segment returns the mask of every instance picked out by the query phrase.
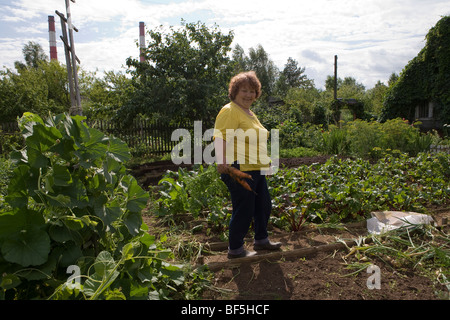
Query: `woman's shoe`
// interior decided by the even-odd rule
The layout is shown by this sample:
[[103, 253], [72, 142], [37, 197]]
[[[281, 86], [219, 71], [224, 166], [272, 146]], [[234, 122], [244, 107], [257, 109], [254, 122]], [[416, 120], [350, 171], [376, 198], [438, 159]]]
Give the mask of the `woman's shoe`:
[[280, 249], [280, 248], [282, 244], [281, 242], [274, 242], [268, 241], [268, 242], [261, 244], [254, 244], [254, 250], [276, 250]]
[[248, 257], [256, 255], [256, 252], [252, 251], [249, 251], [245, 250], [239, 254], [234, 254], [228, 253], [227, 257], [229, 258], [227, 259], [233, 259], [237, 258]]

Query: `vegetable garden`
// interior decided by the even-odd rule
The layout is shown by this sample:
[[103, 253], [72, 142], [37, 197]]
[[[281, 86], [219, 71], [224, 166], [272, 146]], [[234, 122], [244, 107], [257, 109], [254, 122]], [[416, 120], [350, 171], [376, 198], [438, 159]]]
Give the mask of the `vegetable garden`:
[[[318, 291], [306, 295], [308, 281], [300, 275], [309, 268], [325, 270], [325, 278], [335, 284], [356, 290], [353, 286], [371, 264], [383, 265], [385, 280], [393, 290], [393, 283], [409, 276], [417, 282], [426, 280], [423, 290], [432, 293], [421, 297], [440, 299], [448, 297], [450, 273], [450, 240], [447, 226], [425, 225], [377, 236], [371, 235], [357, 236], [353, 247], [325, 256], [297, 258], [242, 266], [238, 269], [224, 270], [212, 273], [204, 262], [205, 257], [219, 257], [224, 255], [208, 246], [213, 242], [226, 242], [231, 205], [227, 189], [220, 179], [215, 166], [198, 165], [165, 172], [156, 185], [142, 185], [140, 177], [126, 166], [131, 157], [128, 147], [124, 142], [87, 126], [79, 116], [58, 115], [45, 120], [28, 112], [19, 121], [25, 144], [23, 149], [11, 153], [10, 159], [2, 161], [2, 178], [0, 208], [0, 299], [184, 299], [271, 298], [292, 299], [325, 298], [362, 299], [358, 296], [340, 295], [322, 296]], [[300, 237], [310, 231], [338, 242], [349, 223], [365, 221], [373, 211], [390, 210], [423, 212], [439, 218], [450, 216], [450, 155], [442, 152], [432, 154], [426, 150], [439, 139], [435, 136], [421, 134], [418, 129], [400, 120], [393, 120], [384, 124], [358, 121], [325, 130], [321, 127], [291, 126], [296, 129], [280, 130], [282, 154], [289, 151], [326, 155], [326, 161], [292, 167], [282, 166], [278, 172], [268, 178], [273, 208], [271, 233], [275, 237]], [[268, 278], [262, 269], [278, 272], [273, 279], [286, 284], [291, 294], [257, 293], [251, 285]], [[393, 296], [372, 294], [369, 298], [381, 299]]]

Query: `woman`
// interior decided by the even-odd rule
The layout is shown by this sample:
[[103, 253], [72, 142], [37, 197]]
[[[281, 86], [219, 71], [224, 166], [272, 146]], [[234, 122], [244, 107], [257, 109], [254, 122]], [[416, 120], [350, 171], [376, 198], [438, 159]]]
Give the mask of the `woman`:
[[231, 102], [222, 108], [216, 118], [214, 133], [217, 167], [222, 179], [230, 190], [233, 211], [229, 227], [229, 242], [228, 259], [236, 258], [254, 255], [255, 251], [247, 251], [244, 247], [244, 240], [253, 219], [254, 221], [254, 250], [276, 250], [281, 247], [281, 243], [274, 243], [268, 240], [267, 226], [271, 210], [271, 201], [264, 170], [268, 170], [269, 164], [267, 150], [268, 131], [263, 127], [254, 113], [250, 109], [252, 105], [261, 95], [261, 84], [254, 71], [237, 74], [230, 82], [229, 89], [229, 97]]

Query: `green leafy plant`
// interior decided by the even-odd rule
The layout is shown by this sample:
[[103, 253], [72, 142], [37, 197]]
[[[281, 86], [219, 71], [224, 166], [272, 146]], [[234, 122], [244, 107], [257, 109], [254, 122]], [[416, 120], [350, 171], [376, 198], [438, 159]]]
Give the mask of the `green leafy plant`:
[[[18, 121], [25, 140], [25, 148], [11, 155], [15, 168], [9, 184], [6, 200], [11, 209], [0, 211], [0, 299], [90, 299], [131, 298], [135, 299], [168, 298], [181, 295], [185, 275], [181, 267], [170, 264], [164, 261], [171, 256], [171, 251], [163, 249], [161, 243], [147, 233], [148, 228], [142, 221], [141, 211], [146, 207], [149, 196], [127, 172], [124, 163], [131, 157], [127, 145], [119, 139], [107, 136], [95, 129], [88, 127], [80, 116], [71, 117], [66, 114], [57, 115], [44, 121], [36, 114], [27, 113]], [[78, 287], [68, 283], [67, 269], [76, 265], [80, 271]]]
[[321, 223], [326, 222], [346, 222], [369, 218], [372, 211], [383, 210], [417, 211], [424, 212], [426, 206], [447, 203], [450, 198], [449, 178], [450, 156], [443, 153], [434, 155], [422, 153], [415, 157], [410, 157], [405, 154], [392, 152], [383, 156], [374, 164], [367, 160], [359, 159], [341, 159], [335, 156], [330, 158], [324, 165], [316, 164], [289, 169], [282, 169], [269, 178], [269, 189], [271, 193], [274, 217], [274, 222], [281, 227], [290, 230], [299, 230], [305, 222]]
[[214, 226], [222, 229], [227, 226], [230, 215], [226, 208], [229, 201], [228, 191], [225, 185], [222, 181], [215, 165], [211, 165], [206, 168], [200, 165], [189, 171], [181, 168], [176, 172], [168, 171], [159, 182], [160, 188], [159, 193], [159, 197], [157, 201], [159, 205], [158, 214], [173, 217], [180, 214], [190, 213], [194, 218], [203, 217]]

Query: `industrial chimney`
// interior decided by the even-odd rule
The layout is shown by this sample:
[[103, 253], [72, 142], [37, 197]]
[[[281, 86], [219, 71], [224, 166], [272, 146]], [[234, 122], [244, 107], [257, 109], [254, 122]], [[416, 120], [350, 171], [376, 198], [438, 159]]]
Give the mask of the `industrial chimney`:
[[140, 54], [140, 62], [144, 62], [145, 60], [145, 56], [144, 52], [145, 48], [145, 26], [144, 22], [140, 22], [139, 25], [140, 34], [139, 38]]
[[50, 55], [50, 59], [53, 60], [58, 60], [57, 55], [56, 36], [55, 25], [55, 21], [54, 16], [48, 16], [49, 31], [49, 35]]

